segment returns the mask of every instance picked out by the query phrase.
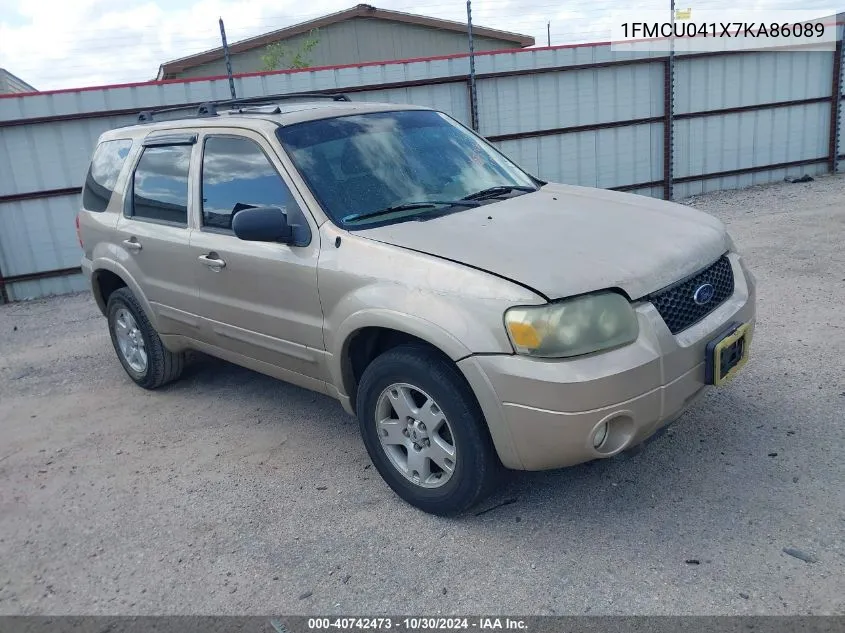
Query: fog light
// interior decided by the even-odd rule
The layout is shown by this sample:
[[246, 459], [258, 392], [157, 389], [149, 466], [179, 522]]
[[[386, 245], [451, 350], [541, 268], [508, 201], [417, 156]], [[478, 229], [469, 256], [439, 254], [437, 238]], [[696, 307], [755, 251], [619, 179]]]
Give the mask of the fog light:
[[604, 442], [607, 437], [608, 431], [608, 424], [604, 422], [595, 430], [593, 438], [593, 444], [596, 449], [600, 448]]

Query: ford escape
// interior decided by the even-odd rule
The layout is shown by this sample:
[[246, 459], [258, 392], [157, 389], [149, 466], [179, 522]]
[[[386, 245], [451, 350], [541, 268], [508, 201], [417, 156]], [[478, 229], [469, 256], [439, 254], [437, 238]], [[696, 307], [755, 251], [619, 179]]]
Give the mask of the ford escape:
[[720, 220], [684, 206], [637, 195], [545, 182], [525, 172], [486, 141], [443, 113], [421, 107], [351, 102], [343, 96], [291, 95], [202, 105], [196, 112], [173, 120], [174, 112], [142, 113], [137, 124], [103, 133], [92, 156], [77, 222], [85, 269], [119, 360], [131, 380], [150, 390], [179, 378], [187, 350], [198, 350], [335, 398], [357, 419], [367, 452], [387, 484], [406, 501], [428, 512], [453, 515], [477, 503], [489, 492], [501, 467], [532, 470], [556, 468], [612, 456], [643, 441], [682, 413], [709, 386], [727, 383], [746, 362], [755, 321], [755, 282]]

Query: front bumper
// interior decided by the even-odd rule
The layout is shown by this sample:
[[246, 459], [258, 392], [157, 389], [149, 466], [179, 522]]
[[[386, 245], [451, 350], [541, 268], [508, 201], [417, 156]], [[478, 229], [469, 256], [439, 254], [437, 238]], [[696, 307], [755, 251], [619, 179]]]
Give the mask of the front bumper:
[[[571, 359], [537, 359], [516, 355], [471, 356], [460, 361], [459, 365], [479, 400], [501, 460], [509, 468], [535, 470], [562, 467], [613, 455], [644, 440], [682, 413], [705, 389], [705, 347], [712, 337], [733, 320], [755, 325], [755, 280], [737, 254], [729, 254], [735, 280], [734, 294], [700, 322], [673, 336], [652, 303], [642, 303], [636, 307], [641, 333], [634, 343], [612, 351]], [[593, 433], [604, 422], [609, 422], [608, 440], [597, 450], [593, 445]]]

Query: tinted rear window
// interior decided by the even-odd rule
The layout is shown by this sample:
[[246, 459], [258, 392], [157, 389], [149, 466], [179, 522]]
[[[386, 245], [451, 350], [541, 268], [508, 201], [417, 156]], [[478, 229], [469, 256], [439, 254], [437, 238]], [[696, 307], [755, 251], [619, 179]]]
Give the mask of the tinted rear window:
[[166, 222], [187, 226], [188, 175], [192, 146], [177, 145], [179, 146], [149, 147], [145, 148], [134, 174], [133, 189], [133, 217]]
[[127, 139], [107, 141], [100, 143], [94, 153], [83, 190], [83, 207], [90, 211], [102, 212], [106, 210], [114, 190], [118, 178], [132, 145], [132, 141]]

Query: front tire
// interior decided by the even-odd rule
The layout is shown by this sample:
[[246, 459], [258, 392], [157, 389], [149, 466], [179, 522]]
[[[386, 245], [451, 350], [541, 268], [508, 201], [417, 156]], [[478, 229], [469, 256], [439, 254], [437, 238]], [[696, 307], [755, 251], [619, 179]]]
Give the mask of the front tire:
[[155, 389], [178, 379], [183, 370], [185, 361], [183, 353], [175, 353], [168, 350], [155, 330], [132, 292], [124, 287], [115, 291], [110, 295], [107, 306], [107, 316], [110, 335], [117, 356], [129, 377], [137, 384], [146, 389]]
[[404, 500], [426, 512], [439, 515], [458, 514], [477, 504], [488, 495], [497, 477], [500, 466], [480, 408], [470, 388], [454, 364], [435, 350], [419, 345], [401, 345], [377, 357], [364, 371], [358, 389], [356, 410], [364, 443], [375, 466], [388, 485]]

